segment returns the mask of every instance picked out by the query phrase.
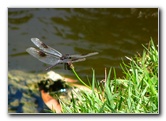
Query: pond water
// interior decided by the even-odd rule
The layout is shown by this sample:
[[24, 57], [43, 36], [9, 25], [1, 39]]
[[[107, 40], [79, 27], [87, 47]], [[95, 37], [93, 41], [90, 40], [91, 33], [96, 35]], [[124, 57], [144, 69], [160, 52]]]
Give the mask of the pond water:
[[[86, 61], [74, 63], [75, 68], [77, 72], [81, 77], [85, 79], [92, 76], [92, 68], [95, 69], [96, 75], [97, 80], [102, 80], [104, 77], [104, 68], [114, 67], [116, 70], [117, 77], [123, 77], [122, 69], [121, 71], [120, 67], [120, 63], [122, 63], [122, 59], [126, 62], [128, 62], [124, 56], [133, 57], [137, 52], [142, 53], [143, 48], [141, 44], [147, 45], [151, 37], [152, 37], [156, 45], [158, 44], [158, 8], [114, 8], [70, 8], [66, 9], [66, 8], [9, 8], [8, 11], [8, 71], [19, 70], [27, 72], [31, 72], [35, 73], [46, 72], [45, 70], [49, 65], [44, 64], [28, 54], [25, 50], [29, 47], [35, 47], [35, 46], [30, 39], [35, 37], [64, 54], [84, 54], [92, 52], [99, 52], [99, 54], [91, 57], [88, 57]], [[74, 74], [68, 70], [64, 70], [63, 65], [59, 65], [52, 69], [58, 73], [70, 77], [75, 78]]]

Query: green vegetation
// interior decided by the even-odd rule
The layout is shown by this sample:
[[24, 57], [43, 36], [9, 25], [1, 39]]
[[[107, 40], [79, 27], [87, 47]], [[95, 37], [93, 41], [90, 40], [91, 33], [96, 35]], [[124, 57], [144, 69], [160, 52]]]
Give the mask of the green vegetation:
[[[71, 103], [66, 104], [65, 102], [61, 101], [61, 102], [63, 113], [108, 113], [112, 114], [113, 113], [117, 114], [128, 113], [149, 113], [158, 114], [159, 112], [158, 107], [159, 107], [158, 103], [159, 99], [158, 94], [158, 52], [154, 44], [152, 39], [151, 39], [147, 48], [144, 45], [144, 50], [141, 56], [139, 55], [138, 55], [133, 58], [125, 57], [130, 60], [130, 64], [126, 64], [122, 61], [121, 68], [125, 76], [123, 79], [120, 79], [116, 78], [116, 73], [115, 69], [111, 68], [110, 68], [108, 73], [104, 80], [100, 82], [96, 80], [95, 74], [95, 70], [92, 69], [92, 80], [90, 86], [87, 86], [80, 78], [72, 66], [72, 70], [80, 82], [89, 89], [92, 91], [84, 90], [86, 89], [79, 90], [79, 92], [75, 90], [72, 91], [71, 96]], [[111, 74], [115, 75], [113, 76], [115, 77], [111, 77]]]

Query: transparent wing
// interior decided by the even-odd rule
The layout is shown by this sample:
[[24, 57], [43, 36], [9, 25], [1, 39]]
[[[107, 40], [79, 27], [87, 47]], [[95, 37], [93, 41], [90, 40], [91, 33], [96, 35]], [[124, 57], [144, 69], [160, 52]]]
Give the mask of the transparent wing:
[[98, 52], [95, 52], [91, 53], [83, 55], [75, 54], [77, 55], [68, 55], [68, 57], [75, 58], [79, 58], [77, 59], [82, 58], [84, 58], [98, 54]]
[[53, 56], [53, 55], [42, 52], [42, 51], [32, 47], [29, 48], [25, 50], [28, 52], [28, 53], [42, 62], [47, 64], [54, 65], [61, 63], [61, 59], [60, 61], [59, 57]]
[[55, 55], [59, 57], [62, 57], [62, 54], [58, 51], [52, 48], [41, 41], [37, 38], [31, 38], [31, 40], [37, 47], [45, 52], [50, 53], [50, 54]]
[[85, 61], [87, 59], [85, 58], [78, 58], [80, 59], [76, 58], [74, 59], [68, 59], [60, 60], [61, 63], [72, 63], [76, 62]]
[[[73, 60], [69, 59], [60, 60], [59, 63], [55, 64], [58, 65], [56, 64], [63, 63], [64, 63], [65, 69], [67, 67], [68, 69], [67, 65], [68, 67], [68, 63], [72, 63], [76, 62], [85, 61], [87, 59], [85, 58], [80, 58], [82, 59], [77, 59]], [[46, 69], [47, 71], [54, 67], [55, 65], [53, 65], [51, 66]]]
[[76, 62], [85, 61], [87, 59], [85, 58], [79, 58], [81, 59], [72, 60], [72, 63]]

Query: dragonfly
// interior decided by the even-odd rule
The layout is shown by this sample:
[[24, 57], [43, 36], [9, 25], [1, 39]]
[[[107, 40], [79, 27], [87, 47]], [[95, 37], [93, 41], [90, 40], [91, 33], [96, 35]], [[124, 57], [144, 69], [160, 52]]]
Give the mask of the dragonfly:
[[75, 55], [66, 54], [64, 55], [55, 49], [47, 45], [37, 38], [31, 38], [31, 40], [35, 45], [35, 46], [39, 48], [30, 47], [25, 50], [28, 52], [28, 53], [42, 62], [50, 65], [46, 70], [49, 70], [55, 66], [59, 64], [64, 64], [65, 70], [67, 66], [67, 69], [69, 69], [69, 65], [76, 62], [85, 61], [86, 59], [86, 57], [92, 56], [98, 54], [98, 52], [94, 52], [82, 55], [80, 54], [73, 54]]

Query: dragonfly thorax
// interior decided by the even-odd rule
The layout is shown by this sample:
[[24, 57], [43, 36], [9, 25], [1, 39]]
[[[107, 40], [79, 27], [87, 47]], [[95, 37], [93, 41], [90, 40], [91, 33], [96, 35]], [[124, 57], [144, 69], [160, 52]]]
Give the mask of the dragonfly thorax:
[[61, 57], [59, 58], [62, 60], [69, 59], [73, 59], [68, 55], [70, 54], [66, 54]]

